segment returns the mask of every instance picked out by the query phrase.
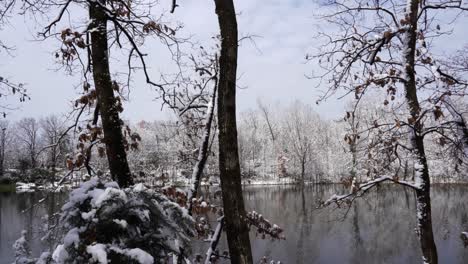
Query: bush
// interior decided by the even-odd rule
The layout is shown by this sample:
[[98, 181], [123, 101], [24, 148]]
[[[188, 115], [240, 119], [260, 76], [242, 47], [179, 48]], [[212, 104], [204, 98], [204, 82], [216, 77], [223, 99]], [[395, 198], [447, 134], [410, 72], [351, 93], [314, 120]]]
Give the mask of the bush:
[[18, 165], [17, 169], [22, 173], [20, 174], [25, 174], [27, 170], [31, 167], [30, 161], [26, 159], [22, 158], [18, 160]]
[[33, 168], [35, 169], [31, 169], [27, 172], [28, 180], [30, 181], [44, 183], [49, 182], [53, 182], [54, 180], [54, 174], [52, 171], [42, 168]]
[[92, 178], [70, 194], [69, 200], [62, 208], [60, 224], [65, 233], [61, 244], [57, 246], [52, 256], [53, 260], [58, 263], [107, 263], [108, 259], [112, 263], [165, 263], [171, 254], [180, 254], [179, 249], [183, 248], [185, 254], [190, 253], [190, 237], [195, 235], [193, 219], [188, 215], [186, 211], [157, 191], [146, 189], [141, 183], [132, 188], [121, 190], [115, 182], [105, 183], [96, 178]]
[[0, 180], [0, 184], [3, 185], [7, 185], [14, 184], [14, 180], [10, 177], [1, 177]]

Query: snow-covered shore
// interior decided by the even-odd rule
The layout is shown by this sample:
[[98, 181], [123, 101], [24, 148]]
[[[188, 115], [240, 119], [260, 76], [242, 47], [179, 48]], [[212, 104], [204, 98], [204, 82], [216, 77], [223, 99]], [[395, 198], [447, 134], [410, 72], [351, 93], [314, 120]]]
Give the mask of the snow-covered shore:
[[[58, 181], [53, 183], [39, 184], [34, 183], [16, 182], [15, 187], [17, 193], [40, 191], [58, 192], [71, 190], [76, 188], [80, 185], [78, 182], [68, 183], [69, 182], [60, 184]], [[291, 177], [282, 178], [280, 179], [276, 178], [262, 177], [263, 178], [243, 179], [242, 182], [242, 186], [264, 186], [297, 185], [301, 182]], [[181, 187], [191, 186], [191, 180], [183, 177], [176, 177], [175, 179], [164, 181], [140, 181], [135, 183], [142, 183], [148, 186], [158, 187], [171, 185]], [[220, 186], [219, 180], [215, 177], [210, 177], [209, 180], [202, 181], [201, 186]], [[433, 182], [432, 185], [447, 184], [468, 184], [467, 182], [464, 182], [452, 180], [445, 180], [447, 181]], [[339, 182], [334, 182], [318, 183], [311, 181], [306, 181], [305, 185], [320, 184], [343, 184]]]

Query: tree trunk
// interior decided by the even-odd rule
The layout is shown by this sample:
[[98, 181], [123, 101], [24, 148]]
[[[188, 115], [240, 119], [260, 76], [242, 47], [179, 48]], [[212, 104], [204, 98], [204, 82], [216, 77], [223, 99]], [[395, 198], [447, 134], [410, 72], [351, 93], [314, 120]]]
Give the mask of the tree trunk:
[[217, 88], [217, 84], [215, 84], [213, 91], [212, 97], [207, 110], [205, 120], [204, 132], [200, 142], [200, 144], [197, 162], [194, 167], [192, 173], [192, 185], [189, 191], [188, 200], [188, 211], [191, 216], [193, 203], [193, 199], [197, 197], [201, 177], [206, 163], [209, 155], [208, 151], [211, 131], [212, 122], [214, 114], [214, 110], [216, 99]]
[[0, 141], [1, 139], [0, 146], [0, 177], [3, 177], [4, 173], [4, 163], [5, 155], [6, 131], [5, 133], [6, 128], [2, 128], [1, 131], [1, 136]]
[[357, 175], [357, 149], [356, 142], [357, 138], [355, 134], [353, 134], [352, 141], [350, 145], [350, 151], [352, 155], [352, 167], [350, 172], [351, 178], [355, 178]]
[[406, 180], [408, 176], [408, 160], [405, 161], [404, 171], [403, 180], [407, 181]]
[[253, 263], [249, 235], [249, 231], [246, 220], [246, 215], [242, 193], [237, 137], [236, 116], [236, 80], [237, 60], [238, 42], [237, 23], [233, 0], [215, 0], [216, 12], [220, 26], [221, 36], [220, 71], [218, 90], [219, 156], [219, 166], [227, 237], [231, 263], [235, 264], [240, 263]]
[[301, 159], [301, 185], [304, 185], [305, 183], [305, 169], [306, 161], [306, 157], [305, 155], [307, 154], [303, 154], [302, 158]]
[[410, 26], [405, 35], [406, 41], [406, 47], [403, 47], [404, 53], [404, 62], [406, 66], [405, 71], [406, 76], [405, 85], [405, 95], [410, 113], [410, 122], [413, 126], [410, 132], [410, 138], [411, 144], [415, 158], [415, 182], [420, 186], [416, 191], [416, 200], [418, 227], [418, 232], [424, 263], [434, 264], [438, 263], [437, 251], [434, 239], [432, 227], [431, 202], [430, 195], [430, 182], [428, 166], [425, 153], [424, 142], [424, 138], [422, 134], [422, 124], [419, 119], [421, 111], [417, 94], [417, 88], [415, 78], [415, 55], [417, 35], [417, 25], [419, 0], [408, 0], [407, 11], [407, 18]]
[[[352, 113], [351, 111], [351, 128], [352, 134], [350, 138], [351, 142], [350, 143], [350, 151], [352, 155], [352, 167], [350, 172], [351, 176], [352, 179], [356, 177], [357, 175], [357, 148], [358, 130], [356, 122], [356, 115], [354, 110]], [[360, 180], [359, 178], [359, 182], [361, 182]]]
[[106, 14], [100, 5], [106, 5], [106, 0], [99, 0], [96, 2], [91, 2], [90, 7], [90, 18], [93, 22], [91, 27], [96, 29], [91, 34], [91, 56], [93, 68], [93, 75], [95, 87], [97, 92], [104, 135], [104, 142], [106, 146], [106, 153], [108, 160], [111, 175], [113, 180], [116, 180], [121, 187], [126, 187], [132, 184], [132, 179], [127, 159], [122, 131], [122, 122], [119, 116], [119, 112], [117, 107], [112, 84], [109, 67], [109, 58], [107, 24]]
[[37, 167], [36, 154], [36, 152], [35, 147], [32, 147], [30, 155], [31, 163], [31, 168], [34, 169]]

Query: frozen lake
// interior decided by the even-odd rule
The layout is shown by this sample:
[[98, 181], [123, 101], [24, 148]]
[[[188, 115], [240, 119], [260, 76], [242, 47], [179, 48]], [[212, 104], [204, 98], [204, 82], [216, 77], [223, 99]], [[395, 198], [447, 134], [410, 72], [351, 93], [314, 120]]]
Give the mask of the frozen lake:
[[[323, 185], [321, 186], [308, 186], [303, 189], [295, 186], [268, 186], [246, 187], [244, 193], [248, 209], [262, 213], [265, 217], [283, 228], [287, 240], [275, 241], [258, 239], [252, 232], [252, 243], [255, 261], [264, 256], [285, 263], [419, 263], [421, 258], [417, 238], [414, 231], [415, 223], [414, 197], [412, 192], [397, 186], [384, 186], [377, 192], [373, 192], [353, 205], [344, 220], [339, 221], [345, 210], [314, 210], [317, 200], [326, 198], [335, 192], [340, 192], [341, 186], [335, 185]], [[22, 229], [28, 230], [32, 236], [32, 248], [35, 256], [44, 248], [51, 246], [40, 242], [40, 231], [44, 225], [46, 216], [58, 211], [68, 194], [50, 194], [44, 202], [23, 213], [23, 210], [30, 207], [46, 194], [40, 192], [32, 193], [20, 193], [2, 192], [0, 196], [0, 264], [12, 263], [14, 255], [11, 246], [19, 236]], [[432, 190], [433, 222], [440, 263], [468, 263], [468, 249], [463, 246], [460, 233], [468, 230], [468, 185], [435, 185]], [[194, 244], [193, 252], [204, 254], [205, 246], [200, 241]], [[221, 250], [225, 247], [225, 243], [221, 243]]]

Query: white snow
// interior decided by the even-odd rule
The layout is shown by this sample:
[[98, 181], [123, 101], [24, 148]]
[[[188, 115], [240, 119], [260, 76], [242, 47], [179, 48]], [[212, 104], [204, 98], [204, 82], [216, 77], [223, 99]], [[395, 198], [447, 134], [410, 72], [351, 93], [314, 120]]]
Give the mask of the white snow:
[[150, 254], [143, 250], [139, 248], [126, 249], [122, 249], [116, 246], [111, 246], [110, 249], [111, 250], [115, 252], [120, 254], [125, 255], [137, 261], [141, 264], [152, 264], [154, 263], [154, 259]]
[[124, 229], [126, 229], [128, 225], [127, 221], [126, 220], [114, 219], [113, 222], [114, 222], [120, 226]]
[[42, 252], [40, 256], [38, 260], [37, 260], [35, 264], [47, 264], [49, 263], [50, 253], [51, 252]]
[[130, 257], [136, 260], [141, 264], [153, 264], [154, 262], [154, 258], [149, 254], [145, 251], [140, 249], [141, 248], [136, 248], [132, 249], [126, 250], [125, 254]]
[[73, 228], [68, 232], [64, 238], [64, 246], [67, 247], [73, 244], [74, 244], [75, 248], [77, 248], [78, 247], [80, 238], [79, 237], [79, 229], [77, 228]]
[[29, 183], [17, 182], [16, 185], [16, 191], [19, 192], [33, 192], [36, 188], [36, 184], [34, 183]]
[[135, 185], [133, 189], [133, 191], [137, 192], [141, 192], [147, 189], [143, 184], [144, 183], [139, 183]]
[[213, 248], [215, 248], [214, 244], [220, 237], [222, 232], [223, 226], [222, 221], [224, 221], [224, 216], [223, 216], [217, 219], [217, 221], [218, 223], [216, 228], [215, 231], [212, 236], [211, 236], [205, 241], [211, 242], [206, 254], [205, 264], [209, 264], [211, 263], [211, 259], [210, 259], [213, 253]]
[[92, 209], [91, 211], [87, 212], [83, 212], [81, 213], [81, 217], [85, 220], [87, 220], [94, 217], [96, 212], [96, 209]]
[[68, 258], [68, 253], [63, 245], [58, 245], [54, 251], [52, 255], [52, 259], [56, 262], [60, 264], [65, 263], [65, 262]]
[[101, 264], [107, 264], [108, 262], [107, 257], [106, 246], [103, 244], [99, 244], [98, 242], [98, 244], [87, 246], [86, 251], [90, 254], [91, 254], [93, 260], [96, 261]]
[[468, 232], [462, 232], [461, 234], [463, 238], [464, 236], [464, 239], [468, 240]]
[[424, 167], [418, 160], [414, 165], [414, 170], [415, 174], [414, 176], [415, 184], [414, 184], [417, 188], [421, 189], [423, 185], [422, 176], [424, 168]]
[[324, 202], [325, 205], [328, 205], [332, 203], [333, 202], [339, 201], [340, 200], [344, 198], [349, 195], [339, 195], [333, 194], [329, 199]]
[[99, 208], [105, 201], [112, 200], [112, 199], [117, 197], [123, 200], [123, 201], [127, 201], [127, 197], [124, 191], [110, 187], [107, 187], [105, 191], [96, 198], [94, 202], [94, 205]]

